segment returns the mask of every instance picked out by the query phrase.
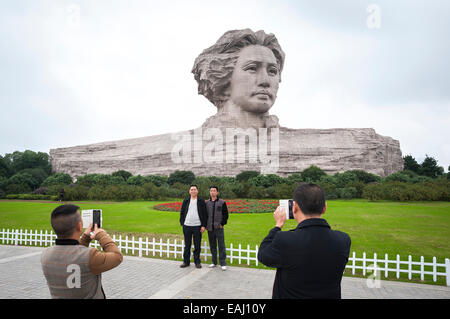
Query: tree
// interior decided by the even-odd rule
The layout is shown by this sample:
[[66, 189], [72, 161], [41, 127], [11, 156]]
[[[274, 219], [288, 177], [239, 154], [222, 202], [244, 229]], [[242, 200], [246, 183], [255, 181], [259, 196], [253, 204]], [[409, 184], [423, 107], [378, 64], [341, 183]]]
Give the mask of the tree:
[[310, 166], [301, 172], [301, 176], [304, 182], [318, 182], [322, 176], [328, 175], [323, 171], [323, 170], [318, 167], [314, 165], [312, 165]]
[[286, 199], [292, 198], [294, 190], [296, 189], [297, 185], [293, 184], [289, 184], [283, 183], [282, 184], [278, 184], [274, 186], [275, 193], [276, 197], [274, 198], [281, 198], [279, 199], [288, 198]]
[[405, 171], [400, 171], [402, 172], [397, 172], [387, 176], [384, 178], [384, 182], [400, 182], [407, 183], [411, 182], [411, 178], [410, 175], [406, 174]]
[[236, 196], [240, 198], [247, 197], [248, 194], [246, 189], [242, 183], [236, 182], [235, 184], [231, 185], [231, 190]]
[[259, 175], [248, 180], [248, 183], [251, 187], [251, 185], [256, 186], [270, 187], [279, 184], [283, 183], [283, 178], [275, 174], [270, 174], [266, 175]]
[[91, 187], [95, 185], [106, 187], [106, 186], [124, 184], [126, 183], [122, 177], [120, 176], [114, 176], [107, 174], [87, 174], [77, 178], [77, 184], [85, 186], [90, 188]]
[[294, 173], [285, 178], [286, 183], [291, 184], [298, 184], [302, 182], [303, 181], [301, 175], [298, 173]]
[[147, 175], [149, 176], [145, 176], [145, 178], [146, 182], [150, 182], [159, 187], [168, 184], [168, 178], [167, 176], [159, 175]]
[[49, 155], [47, 153], [39, 152], [34, 152], [30, 150], [27, 150], [23, 152], [17, 151], [10, 154], [6, 154], [4, 158], [6, 162], [10, 169], [10, 174], [14, 174], [22, 170], [29, 168], [42, 168], [49, 176], [51, 173], [51, 167]]
[[0, 190], [5, 190], [7, 185], [8, 185], [8, 179], [6, 177], [0, 176]]
[[10, 178], [8, 177], [12, 176], [10, 174], [10, 170], [7, 162], [1, 155], [0, 158], [0, 177]]
[[360, 182], [362, 182], [365, 184], [376, 182], [379, 182], [381, 179], [381, 177], [377, 175], [361, 170], [351, 170], [350, 172], [356, 176]]
[[22, 194], [29, 193], [33, 190], [26, 184], [8, 184], [5, 191], [6, 191], [6, 194]]
[[169, 175], [168, 184], [173, 185], [178, 182], [179, 183], [183, 184], [190, 185], [195, 178], [194, 172], [190, 171], [180, 171], [178, 170]]
[[338, 188], [343, 188], [353, 186], [354, 183], [359, 182], [358, 176], [354, 173], [351, 171], [346, 171], [343, 173], [335, 173], [333, 177], [334, 177], [335, 181]]
[[250, 178], [258, 176], [260, 173], [256, 171], [244, 171], [237, 175], [236, 176], [236, 180], [238, 180], [240, 182], [247, 182]]
[[76, 184], [72, 184], [70, 185], [65, 187], [64, 190], [64, 200], [69, 201], [75, 201], [84, 200], [88, 198], [89, 190], [89, 188], [85, 186]]
[[420, 165], [415, 159], [415, 158], [410, 155], [406, 155], [408, 156], [403, 157], [404, 163], [404, 170], [409, 170], [414, 172], [420, 174], [420, 170], [421, 166]]
[[122, 177], [126, 182], [132, 175], [133, 177], [132, 173], [129, 172], [124, 170], [121, 170], [117, 171], [111, 174], [113, 176], [118, 176]]
[[[14, 189], [21, 190], [20, 192], [28, 192], [39, 187], [39, 182], [30, 174], [25, 172], [23, 173], [19, 173], [14, 175], [8, 179], [8, 185], [18, 185], [17, 187], [15, 186]], [[9, 188], [10, 190], [8, 193], [11, 193], [12, 186]]]
[[42, 184], [42, 183], [48, 176], [48, 174], [41, 168], [28, 168], [22, 170], [15, 174], [24, 173], [28, 173], [34, 177], [37, 182], [38, 186]]
[[160, 191], [160, 188], [156, 186], [152, 183], [147, 183], [142, 186], [144, 191], [144, 199], [149, 200], [158, 200], [162, 198], [162, 195]]
[[422, 163], [421, 166], [421, 175], [422, 175], [434, 178], [444, 174], [444, 170], [443, 167], [437, 165], [437, 160], [432, 157], [429, 157], [427, 154], [426, 157]]
[[137, 176], [133, 176], [129, 178], [128, 177], [127, 183], [131, 185], [137, 185], [139, 186], [145, 184], [147, 182], [146, 177], [145, 177], [141, 175], [135, 175]]
[[55, 174], [50, 176], [45, 179], [41, 185], [42, 186], [62, 185], [68, 185], [72, 183], [72, 179], [70, 175], [65, 173], [57, 173]]
[[358, 192], [356, 188], [354, 187], [345, 187], [339, 189], [339, 197], [345, 199], [350, 199], [355, 198]]
[[324, 191], [325, 193], [326, 199], [337, 199], [339, 196], [338, 190], [336, 186], [335, 181], [333, 177], [327, 175], [326, 177], [322, 177], [318, 184]]
[[251, 198], [257, 199], [261, 199], [265, 197], [265, 188], [262, 186], [255, 186], [253, 185], [249, 187], [248, 193], [248, 197]]

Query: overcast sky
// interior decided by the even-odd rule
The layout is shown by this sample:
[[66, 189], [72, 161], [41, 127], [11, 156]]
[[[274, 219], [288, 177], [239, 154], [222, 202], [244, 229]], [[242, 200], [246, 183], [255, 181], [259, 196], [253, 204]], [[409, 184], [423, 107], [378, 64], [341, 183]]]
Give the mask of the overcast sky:
[[91, 1], [24, 1], [0, 1], [0, 155], [18, 150], [48, 151], [54, 148], [141, 137], [196, 128], [217, 111], [205, 97], [197, 94], [197, 84], [190, 72], [196, 57], [228, 30], [248, 28], [275, 34], [286, 56], [277, 100], [269, 113], [278, 115], [281, 125], [291, 128], [374, 128], [377, 133], [399, 140], [403, 155], [412, 154], [420, 163], [427, 154], [436, 158], [446, 171], [450, 161], [450, 1], [367, 1], [361, 0], [293, 1], [124, 1], [99, 0]]

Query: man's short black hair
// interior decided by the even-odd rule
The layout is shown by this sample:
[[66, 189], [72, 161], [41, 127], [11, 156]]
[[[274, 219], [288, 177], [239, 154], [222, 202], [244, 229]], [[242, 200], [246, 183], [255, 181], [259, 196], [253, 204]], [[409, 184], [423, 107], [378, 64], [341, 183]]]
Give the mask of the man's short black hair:
[[209, 188], [211, 191], [211, 188], [215, 188], [218, 193], [219, 191], [219, 190], [217, 186], [210, 186]]
[[70, 204], [62, 205], [53, 210], [51, 214], [51, 224], [56, 234], [58, 239], [70, 238], [74, 234], [77, 225], [81, 218], [80, 214], [78, 212], [80, 208], [78, 206]]
[[194, 184], [192, 184], [191, 183], [190, 188], [192, 187], [196, 187], [198, 191], [198, 186]]
[[311, 215], [322, 214], [323, 210], [325, 206], [325, 194], [322, 188], [315, 184], [307, 184], [303, 183], [298, 186], [294, 192], [293, 196], [293, 200], [298, 204], [303, 214], [307, 215]]

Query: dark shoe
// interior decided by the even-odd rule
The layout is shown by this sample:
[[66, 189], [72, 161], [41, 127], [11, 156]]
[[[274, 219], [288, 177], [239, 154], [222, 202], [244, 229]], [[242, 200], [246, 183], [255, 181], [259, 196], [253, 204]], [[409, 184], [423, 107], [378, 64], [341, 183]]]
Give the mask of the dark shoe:
[[180, 265], [180, 268], [184, 268], [189, 267], [189, 264], [183, 263], [184, 264]]
[[200, 269], [201, 268], [202, 268], [201, 264], [196, 264], [196, 266], [195, 264], [196, 268]]

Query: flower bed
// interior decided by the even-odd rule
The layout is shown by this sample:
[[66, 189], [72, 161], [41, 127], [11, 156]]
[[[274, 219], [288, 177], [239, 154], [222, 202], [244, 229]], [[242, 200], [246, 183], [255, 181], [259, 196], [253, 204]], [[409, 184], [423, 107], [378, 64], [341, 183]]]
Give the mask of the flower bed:
[[[273, 212], [279, 204], [279, 201], [275, 200], [265, 200], [245, 199], [240, 200], [225, 200], [229, 213], [260, 213]], [[153, 207], [155, 210], [166, 211], [173, 211], [179, 212], [181, 208], [182, 202], [174, 202], [170, 203], [164, 203], [156, 205]]]
[[159, 204], [154, 206], [153, 209], [163, 211], [178, 211], [178, 213], [181, 209], [182, 202], [175, 202], [171, 203], [165, 203]]

